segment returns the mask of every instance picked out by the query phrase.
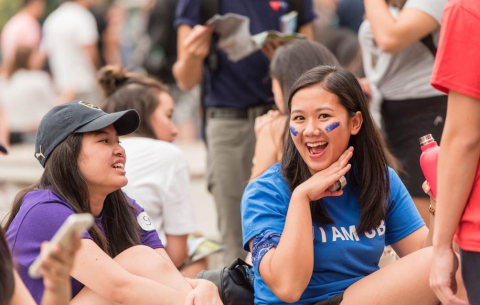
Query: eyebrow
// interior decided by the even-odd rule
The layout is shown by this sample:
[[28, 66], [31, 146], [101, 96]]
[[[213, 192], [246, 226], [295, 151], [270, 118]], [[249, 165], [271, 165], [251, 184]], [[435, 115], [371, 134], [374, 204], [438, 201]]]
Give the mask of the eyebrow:
[[[316, 109], [315, 108], [315, 112], [318, 112], [328, 110], [333, 112], [333, 109], [332, 109], [328, 107], [320, 107]], [[301, 113], [304, 111], [299, 109], [295, 109], [291, 111], [292, 115], [294, 113]]]

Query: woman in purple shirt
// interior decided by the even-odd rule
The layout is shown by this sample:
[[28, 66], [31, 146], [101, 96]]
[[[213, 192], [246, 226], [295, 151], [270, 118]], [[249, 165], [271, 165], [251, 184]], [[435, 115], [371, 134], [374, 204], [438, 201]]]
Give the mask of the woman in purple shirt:
[[71, 273], [72, 304], [181, 304], [221, 304], [216, 286], [208, 281], [187, 280], [179, 273], [167, 255], [159, 238], [146, 213], [136, 202], [126, 196], [120, 189], [127, 184], [124, 167], [126, 160], [125, 151], [119, 143], [119, 136], [128, 134], [136, 130], [139, 124], [139, 115], [133, 110], [107, 114], [96, 106], [80, 101], [75, 101], [52, 108], [42, 120], [37, 133], [35, 157], [45, 169], [40, 181], [17, 195], [6, 228], [6, 238], [16, 262], [17, 271], [36, 302], [40, 300], [45, 289], [42, 282], [28, 277], [28, 268], [39, 253], [41, 241], [50, 239], [70, 214], [90, 212], [96, 219], [95, 224], [84, 236]]

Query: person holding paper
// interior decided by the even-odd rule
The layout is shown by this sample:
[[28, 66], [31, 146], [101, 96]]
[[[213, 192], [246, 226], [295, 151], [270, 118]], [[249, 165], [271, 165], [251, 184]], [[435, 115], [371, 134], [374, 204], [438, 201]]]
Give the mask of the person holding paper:
[[[244, 257], [245, 253], [242, 249], [242, 242], [239, 206], [243, 190], [250, 176], [255, 145], [254, 122], [256, 117], [265, 113], [274, 108], [271, 84], [268, 79], [269, 59], [264, 53], [258, 51], [235, 63], [229, 61], [223, 52], [216, 52], [217, 63], [206, 60], [210, 52], [213, 27], [204, 25], [211, 15], [205, 19], [203, 5], [209, 1], [193, 0], [179, 0], [175, 24], [178, 28], [178, 58], [173, 70], [178, 86], [184, 90], [189, 90], [204, 80], [205, 87], [204, 101], [206, 118], [206, 134], [208, 150], [208, 186], [214, 197], [218, 211], [219, 227], [223, 241], [226, 245], [224, 261], [225, 266], [238, 257]], [[264, 31], [280, 29], [280, 18], [292, 10], [291, 1], [261, 1], [255, 0], [233, 1], [219, 0], [219, 14], [234, 13], [248, 17], [250, 21], [250, 33], [254, 35]], [[312, 38], [312, 22], [315, 17], [312, 0], [304, 0], [302, 16], [297, 21], [297, 31]]]

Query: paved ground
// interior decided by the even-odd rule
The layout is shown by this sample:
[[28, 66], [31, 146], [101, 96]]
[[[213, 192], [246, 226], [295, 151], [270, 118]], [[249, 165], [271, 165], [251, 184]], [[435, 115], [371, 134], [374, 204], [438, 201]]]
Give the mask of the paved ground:
[[[0, 219], [4, 219], [8, 212], [14, 197], [21, 188], [34, 182], [39, 178], [42, 172], [42, 168], [33, 156], [34, 149], [33, 145], [22, 145], [11, 148], [9, 156], [0, 156]], [[194, 208], [194, 214], [198, 230], [206, 236], [215, 240], [220, 239], [216, 224], [216, 212], [212, 196], [208, 193], [204, 176], [206, 164], [205, 165], [206, 156], [205, 145], [199, 141], [197, 142], [190, 142], [176, 143], [185, 153], [189, 162], [192, 180], [191, 185]], [[218, 257], [212, 257], [210, 265], [211, 268], [218, 268]]]

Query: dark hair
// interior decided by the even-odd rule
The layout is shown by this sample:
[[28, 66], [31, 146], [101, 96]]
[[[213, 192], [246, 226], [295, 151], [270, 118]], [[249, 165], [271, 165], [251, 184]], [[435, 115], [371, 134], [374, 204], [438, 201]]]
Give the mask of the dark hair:
[[403, 9], [404, 5], [405, 5], [407, 0], [386, 0], [386, 1], [388, 5], [402, 9]]
[[[88, 186], [78, 167], [78, 163], [71, 160], [78, 160], [81, 149], [83, 134], [74, 134], [70, 135], [54, 149], [45, 165], [45, 169], [39, 182], [32, 186], [27, 188], [19, 193], [14, 200], [13, 206], [6, 225], [6, 230], [10, 226], [21, 207], [22, 201], [26, 194], [32, 191], [44, 189], [50, 189], [65, 200], [72, 208], [77, 213], [91, 213], [89, 202], [90, 200]], [[119, 189], [109, 194], [106, 198], [104, 204], [102, 222], [104, 233], [102, 233], [96, 224], [88, 231], [96, 244], [110, 256], [114, 257], [130, 247], [140, 244], [140, 239], [138, 231], [139, 226], [136, 220], [135, 213], [135, 209], [127, 200], [124, 193]]]
[[118, 66], [110, 65], [101, 69], [98, 74], [98, 81], [104, 91], [105, 99], [101, 107], [105, 111], [109, 113], [133, 109], [137, 111], [141, 119], [140, 124], [135, 134], [137, 135], [156, 139], [150, 120], [150, 117], [158, 106], [160, 102], [159, 95], [162, 92], [168, 92], [167, 87], [160, 82], [152, 78], [139, 74], [129, 73]]
[[285, 109], [288, 109], [287, 101], [290, 90], [295, 81], [304, 73], [309, 70], [320, 65], [340, 66], [334, 54], [320, 43], [308, 40], [296, 40], [277, 49], [270, 65], [270, 73], [271, 77], [277, 79], [281, 86], [282, 92], [284, 97]]
[[11, 256], [2, 230], [0, 230], [0, 305], [8, 305], [13, 295], [15, 286], [15, 282], [13, 270], [13, 264]]
[[11, 64], [7, 65], [6, 74], [7, 79], [11, 78], [16, 71], [23, 69], [29, 69], [29, 64], [31, 55], [33, 51], [31, 47], [23, 46], [18, 46], [15, 50], [13, 61], [12, 60]]
[[[361, 210], [360, 221], [356, 232], [362, 233], [377, 228], [386, 216], [387, 208], [386, 203], [389, 196], [389, 174], [380, 133], [369, 113], [368, 105], [362, 90], [355, 76], [344, 68], [331, 66], [319, 66], [303, 74], [293, 86], [288, 99], [288, 107], [290, 111], [292, 99], [298, 91], [313, 86], [319, 86], [325, 90], [337, 96], [339, 101], [353, 117], [359, 110], [363, 117], [363, 123], [357, 135], [351, 135], [348, 145], [354, 147], [354, 153], [350, 161], [352, 168], [349, 173], [349, 184], [358, 198]], [[281, 163], [282, 173], [292, 191], [299, 185], [311, 177], [307, 166], [294, 144], [290, 135], [286, 142]], [[310, 204], [313, 220], [327, 224], [333, 222], [320, 202], [311, 202]]]

